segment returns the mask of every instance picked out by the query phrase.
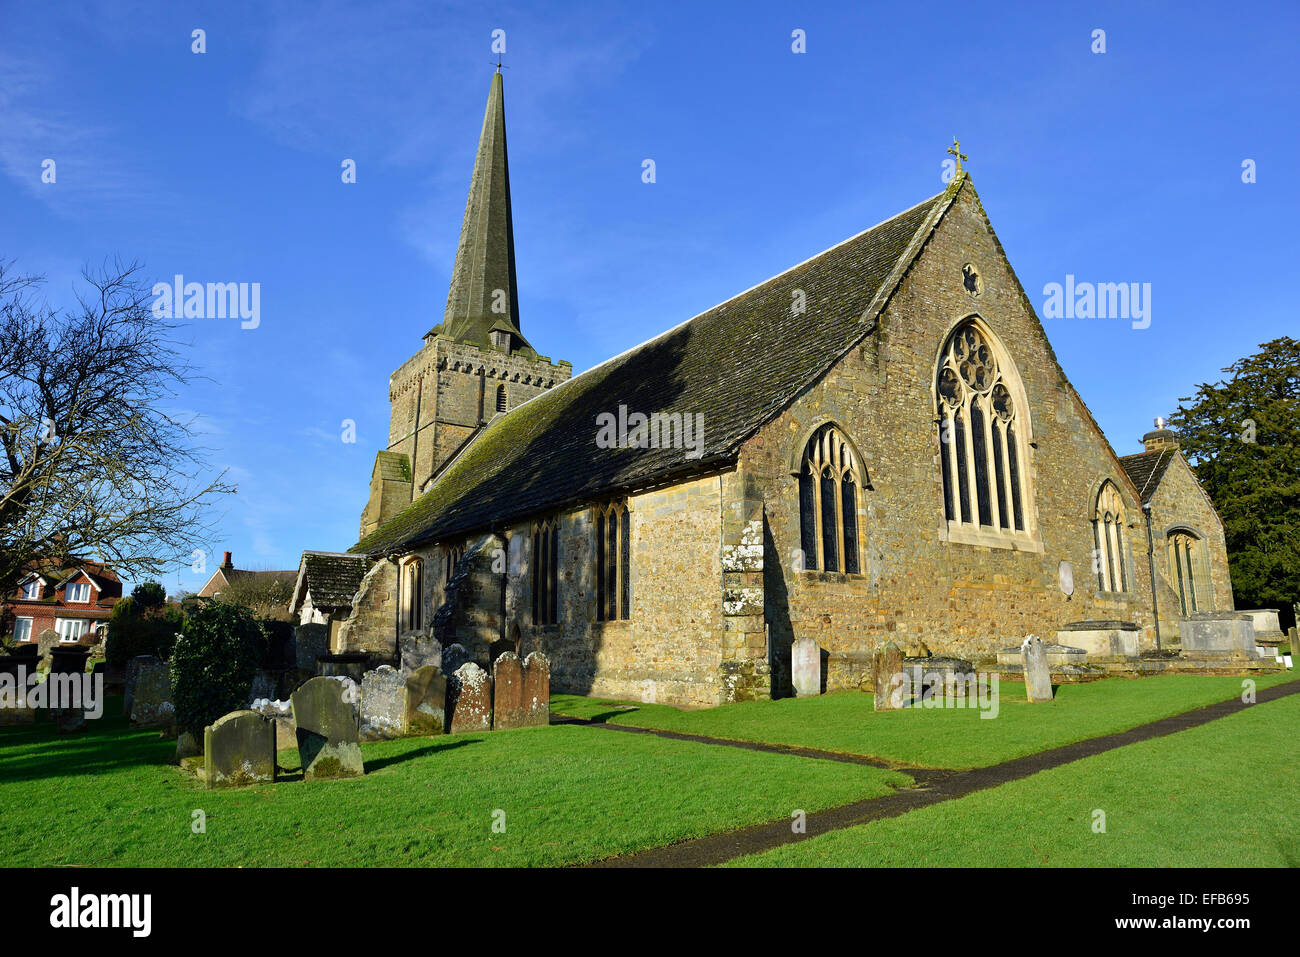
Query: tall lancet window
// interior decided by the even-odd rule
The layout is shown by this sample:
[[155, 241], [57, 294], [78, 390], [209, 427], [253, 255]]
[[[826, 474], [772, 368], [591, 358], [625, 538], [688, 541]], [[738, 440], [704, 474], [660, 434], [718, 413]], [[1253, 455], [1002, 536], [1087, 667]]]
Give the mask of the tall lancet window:
[[962, 539], [962, 532], [987, 533], [1013, 539], [1025, 532], [1031, 520], [1023, 443], [1028, 430], [1019, 384], [1009, 360], [998, 358], [1001, 351], [978, 323], [971, 321], [954, 330], [940, 354], [936, 385], [941, 474], [945, 516], [951, 538]]
[[799, 474], [799, 494], [801, 537], [804, 565], [806, 569], [857, 574], [860, 570], [857, 512], [859, 505], [858, 491], [863, 483], [856, 458], [849, 444], [833, 426], [827, 425], [818, 430], [805, 446]]
[[1103, 485], [1096, 499], [1093, 518], [1094, 538], [1094, 568], [1097, 574], [1099, 587], [1102, 591], [1125, 592], [1130, 589], [1124, 560], [1125, 546], [1124, 540], [1125, 514], [1123, 502], [1115, 485], [1108, 480]]
[[1188, 530], [1177, 530], [1168, 536], [1169, 556], [1171, 576], [1179, 602], [1182, 616], [1187, 616], [1209, 607], [1209, 571], [1203, 541]]

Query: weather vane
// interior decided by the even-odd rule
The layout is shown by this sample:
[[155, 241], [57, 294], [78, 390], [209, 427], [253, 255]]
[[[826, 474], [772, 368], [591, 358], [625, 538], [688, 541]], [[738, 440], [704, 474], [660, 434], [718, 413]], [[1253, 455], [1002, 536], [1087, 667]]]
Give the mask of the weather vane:
[[949, 154], [956, 156], [956, 168], [955, 172], [959, 175], [962, 171], [962, 161], [968, 160], [968, 156], [960, 152], [960, 147], [958, 139], [954, 136], [953, 145], [945, 151]]

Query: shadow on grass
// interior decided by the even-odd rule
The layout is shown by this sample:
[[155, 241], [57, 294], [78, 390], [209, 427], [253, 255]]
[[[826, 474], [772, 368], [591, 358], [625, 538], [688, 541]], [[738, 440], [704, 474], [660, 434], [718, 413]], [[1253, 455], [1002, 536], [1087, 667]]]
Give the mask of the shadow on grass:
[[158, 728], [132, 729], [124, 717], [106, 718], [88, 721], [86, 731], [60, 735], [51, 721], [43, 721], [31, 726], [4, 729], [0, 736], [0, 779], [6, 783], [39, 780], [121, 769], [129, 766], [167, 764], [175, 752], [175, 741], [160, 738]]
[[480, 743], [475, 740], [462, 740], [433, 744], [400, 754], [385, 758], [367, 759], [364, 763], [366, 773], [370, 773], [411, 760], [469, 745]]

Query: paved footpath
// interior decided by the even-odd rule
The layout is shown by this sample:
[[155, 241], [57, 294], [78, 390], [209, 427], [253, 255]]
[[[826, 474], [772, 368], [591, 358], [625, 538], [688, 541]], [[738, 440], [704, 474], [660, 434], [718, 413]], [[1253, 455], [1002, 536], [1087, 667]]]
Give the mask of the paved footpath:
[[[1200, 726], [1252, 707], [1238, 697], [1112, 734], [1085, 740], [988, 767], [962, 771], [931, 769], [889, 763], [876, 758], [811, 749], [707, 737], [648, 728], [564, 719], [559, 721], [626, 733], [647, 734], [673, 739], [823, 760], [831, 760], [901, 771], [914, 778], [916, 785], [881, 796], [807, 814], [805, 834], [792, 833], [790, 819], [729, 831], [594, 862], [587, 867], [683, 867], [710, 866], [844, 828], [902, 815], [914, 810], [955, 799], [1115, 749]], [[1257, 692], [1257, 704], [1300, 693], [1300, 682], [1290, 682]]]

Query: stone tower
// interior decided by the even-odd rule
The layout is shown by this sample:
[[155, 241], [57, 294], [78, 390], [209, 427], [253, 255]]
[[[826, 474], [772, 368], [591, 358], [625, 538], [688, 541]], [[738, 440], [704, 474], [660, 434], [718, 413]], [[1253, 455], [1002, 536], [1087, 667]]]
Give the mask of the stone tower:
[[424, 346], [390, 375], [391, 420], [387, 449], [378, 453], [371, 483], [370, 496], [361, 521], [362, 537], [380, 526], [423, 491], [445, 463], [470, 443], [495, 415], [508, 410], [571, 376], [571, 363], [539, 355], [521, 332], [516, 276], [502, 77], [499, 71], [493, 75], [443, 319], [424, 335]]

